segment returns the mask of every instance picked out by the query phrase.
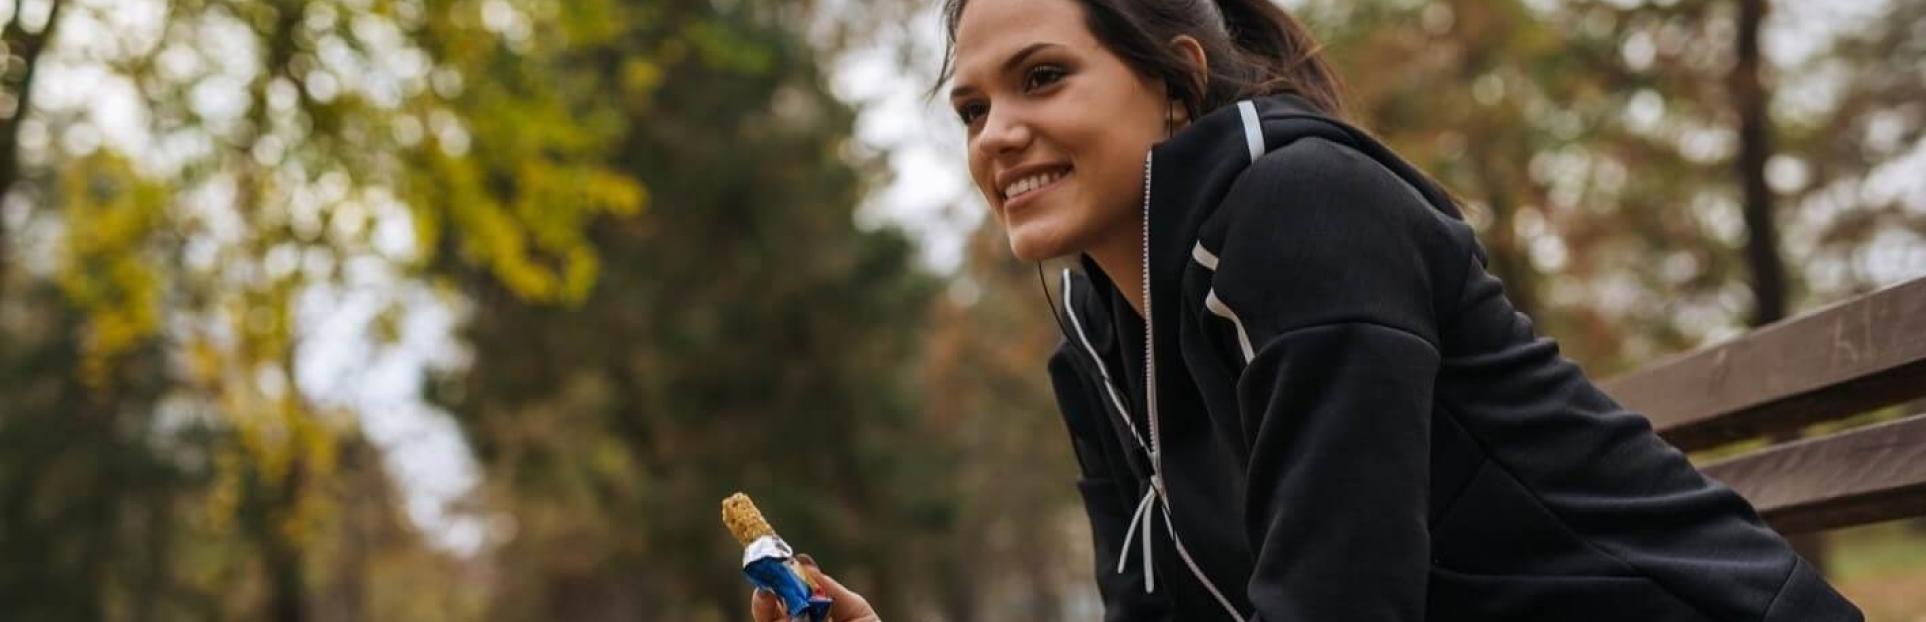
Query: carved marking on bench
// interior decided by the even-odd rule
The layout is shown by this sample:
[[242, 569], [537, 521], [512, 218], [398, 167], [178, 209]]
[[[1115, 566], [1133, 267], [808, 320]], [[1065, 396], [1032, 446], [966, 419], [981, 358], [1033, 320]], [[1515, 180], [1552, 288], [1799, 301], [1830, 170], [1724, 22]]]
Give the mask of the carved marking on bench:
[[1667, 439], [1687, 451], [1794, 428], [1926, 396], [1926, 277], [1807, 313], [1751, 332], [1732, 341], [1669, 359], [1601, 384], [1616, 401], [1647, 416]]

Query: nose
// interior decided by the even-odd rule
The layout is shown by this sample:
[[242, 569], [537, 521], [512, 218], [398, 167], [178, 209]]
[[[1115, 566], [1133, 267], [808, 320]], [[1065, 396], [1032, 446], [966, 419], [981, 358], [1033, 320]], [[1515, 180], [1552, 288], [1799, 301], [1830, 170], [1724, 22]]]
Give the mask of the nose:
[[978, 134], [975, 147], [986, 160], [995, 160], [1007, 154], [1020, 153], [1032, 138], [1032, 133], [1027, 122], [1007, 106], [993, 108], [986, 115], [984, 128]]

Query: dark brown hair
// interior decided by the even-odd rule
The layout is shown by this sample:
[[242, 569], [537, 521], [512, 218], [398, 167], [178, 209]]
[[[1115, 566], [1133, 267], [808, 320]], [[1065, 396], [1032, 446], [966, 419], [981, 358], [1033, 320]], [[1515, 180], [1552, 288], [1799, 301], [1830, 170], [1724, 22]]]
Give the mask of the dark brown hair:
[[[1193, 119], [1239, 99], [1285, 92], [1299, 97], [1317, 111], [1335, 118], [1345, 118], [1341, 82], [1321, 55], [1321, 47], [1299, 21], [1270, 0], [1075, 0], [1083, 7], [1087, 26], [1101, 44], [1142, 75], [1165, 81], [1173, 99], [1182, 102]], [[938, 84], [948, 81], [953, 76], [955, 36], [967, 0], [945, 0], [943, 20], [948, 42]], [[1197, 39], [1207, 59], [1208, 75], [1200, 78], [1198, 68], [1168, 43], [1181, 34]]]

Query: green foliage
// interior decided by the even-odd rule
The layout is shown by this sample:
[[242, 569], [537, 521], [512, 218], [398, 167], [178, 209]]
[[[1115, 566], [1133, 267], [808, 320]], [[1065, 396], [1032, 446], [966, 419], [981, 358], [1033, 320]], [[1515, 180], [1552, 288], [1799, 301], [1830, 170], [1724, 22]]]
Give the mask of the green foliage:
[[651, 93], [598, 100], [642, 121], [609, 138], [621, 146], [609, 163], [648, 185], [651, 208], [633, 221], [604, 221], [591, 231], [604, 264], [592, 294], [566, 312], [531, 302], [476, 272], [456, 272], [477, 307], [466, 336], [475, 349], [473, 366], [440, 386], [441, 400], [459, 415], [488, 472], [488, 491], [514, 521], [516, 537], [499, 552], [505, 563], [497, 614], [509, 618], [661, 617], [667, 619], [735, 619], [746, 615], [736, 547], [716, 520], [720, 499], [739, 488], [753, 494], [790, 541], [870, 583], [878, 602], [906, 603], [906, 554], [924, 546], [952, 504], [925, 485], [942, 471], [940, 443], [920, 427], [912, 388], [920, 310], [935, 284], [913, 270], [910, 244], [895, 232], [858, 232], [852, 222], [864, 175], [840, 154], [854, 114], [826, 92], [812, 52], [786, 26], [763, 19], [752, 2], [724, 10], [703, 3], [658, 4], [660, 20], [640, 23], [605, 47], [577, 48], [575, 56], [600, 58], [631, 83], [647, 83]]
[[[541, 302], [580, 303], [589, 293], [600, 267], [595, 250], [583, 234], [589, 225], [601, 216], [632, 216], [640, 210], [647, 195], [635, 179], [604, 164], [630, 119], [602, 104], [610, 68], [594, 64], [593, 46], [615, 44], [616, 26], [628, 18], [626, 6], [605, 0], [569, 3], [558, 20], [541, 16], [554, 6], [543, 3], [500, 3], [491, 9], [486, 2], [433, 2], [420, 33], [420, 43], [445, 62], [442, 70], [463, 77], [431, 114], [442, 111], [442, 128], [407, 153], [408, 174], [400, 183], [417, 224], [418, 246], [433, 253], [444, 249], [443, 236], [456, 236], [453, 258], [427, 257], [485, 265], [517, 296]], [[504, 39], [466, 22], [476, 13], [493, 10], [533, 23], [524, 34], [512, 29]], [[645, 97], [656, 85], [631, 79], [625, 96]]]
[[93, 387], [104, 385], [116, 358], [141, 345], [158, 329], [162, 280], [151, 241], [162, 221], [170, 199], [164, 186], [139, 178], [124, 159], [103, 152], [71, 162], [60, 178], [59, 194], [67, 226], [57, 280], [63, 293], [79, 311], [87, 315], [82, 347], [82, 378]]

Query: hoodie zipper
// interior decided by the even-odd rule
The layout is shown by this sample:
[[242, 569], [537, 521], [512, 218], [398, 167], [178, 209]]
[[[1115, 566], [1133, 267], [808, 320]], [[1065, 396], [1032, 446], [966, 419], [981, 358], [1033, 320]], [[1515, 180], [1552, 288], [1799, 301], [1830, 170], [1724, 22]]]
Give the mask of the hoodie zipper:
[[[1148, 506], [1161, 504], [1160, 510], [1178, 555], [1192, 573], [1235, 621], [1244, 622], [1244, 618], [1213, 582], [1206, 575], [1192, 557], [1178, 535], [1170, 508], [1170, 502], [1162, 475], [1160, 426], [1157, 405], [1156, 388], [1155, 327], [1151, 288], [1151, 191], [1154, 151], [1149, 151], [1145, 156], [1141, 230], [1141, 274], [1145, 327], [1145, 393], [1150, 445], [1148, 449], [1151, 466], [1151, 487], [1136, 511], [1142, 516], [1143, 536], [1143, 559], [1146, 593], [1154, 592], [1154, 582], [1152, 578], [1150, 534], [1151, 516], [1147, 514]], [[1131, 534], [1138, 525], [1134, 519], [1120, 550], [1120, 555], [1127, 555]], [[1119, 569], [1121, 573], [1124, 560], [1120, 560]]]

